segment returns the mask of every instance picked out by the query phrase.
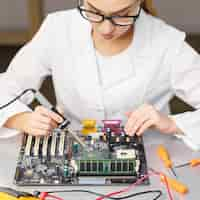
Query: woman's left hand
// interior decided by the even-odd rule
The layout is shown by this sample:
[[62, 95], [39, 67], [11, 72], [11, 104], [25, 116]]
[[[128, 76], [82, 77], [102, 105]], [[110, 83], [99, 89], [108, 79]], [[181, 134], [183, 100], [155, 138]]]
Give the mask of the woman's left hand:
[[180, 129], [178, 129], [174, 121], [166, 115], [164, 115], [155, 109], [152, 105], [148, 104], [144, 104], [136, 110], [132, 112], [126, 113], [127, 117], [128, 115], [128, 120], [125, 126], [125, 131], [130, 135], [135, 135], [141, 136], [147, 129], [152, 128], [159, 131], [159, 132], [167, 134], [172, 134], [181, 132]]

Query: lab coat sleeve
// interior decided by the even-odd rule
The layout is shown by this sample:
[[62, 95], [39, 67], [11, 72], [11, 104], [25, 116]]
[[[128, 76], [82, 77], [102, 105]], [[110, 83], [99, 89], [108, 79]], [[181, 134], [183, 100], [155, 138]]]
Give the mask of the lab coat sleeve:
[[[6, 72], [0, 74], [0, 89], [1, 93], [0, 102], [0, 107], [7, 103], [26, 89], [30, 88], [39, 89], [45, 77], [51, 74], [51, 64], [53, 36], [53, 32], [54, 28], [53, 25], [53, 21], [49, 15], [43, 23], [40, 29], [30, 42], [23, 47], [17, 54], [11, 62]], [[31, 103], [33, 99], [33, 95], [31, 92], [26, 94], [21, 98], [10, 105], [0, 110], [0, 138], [15, 135], [20, 131], [4, 128], [3, 125], [9, 117], [13, 116], [18, 113], [27, 111], [31, 111], [27, 104]]]
[[178, 50], [174, 55], [172, 62], [173, 62], [171, 70], [171, 85], [173, 90], [176, 95], [196, 109], [195, 111], [187, 112], [179, 114], [172, 116], [175, 121], [177, 125], [183, 132], [185, 136], [180, 136], [183, 140], [186, 143], [195, 150], [200, 150], [200, 55], [190, 46], [184, 41], [180, 46]]

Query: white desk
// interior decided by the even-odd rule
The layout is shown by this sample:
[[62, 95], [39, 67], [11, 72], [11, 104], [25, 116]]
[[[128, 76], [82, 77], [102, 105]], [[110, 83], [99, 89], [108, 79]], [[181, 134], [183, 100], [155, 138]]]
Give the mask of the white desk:
[[[1, 162], [0, 167], [0, 186], [7, 186], [24, 191], [32, 192], [34, 190], [40, 190], [44, 191], [54, 189], [87, 189], [106, 194], [110, 192], [116, 191], [123, 188], [118, 186], [96, 186], [90, 187], [86, 186], [77, 187], [79, 186], [51, 187], [16, 187], [13, 183], [13, 179], [15, 171], [17, 157], [19, 150], [21, 140], [20, 136], [16, 136], [16, 137], [8, 139], [0, 139], [0, 158]], [[177, 164], [181, 164], [190, 159], [200, 157], [200, 152], [193, 152], [188, 148], [179, 140], [173, 137], [165, 136], [154, 134], [145, 134], [144, 141], [146, 149], [146, 154], [148, 166], [161, 171], [172, 177], [173, 177], [172, 173], [164, 168], [163, 164], [156, 155], [156, 149], [157, 145], [162, 143], [169, 151], [171, 155], [173, 161]], [[180, 181], [184, 183], [188, 186], [190, 190], [188, 194], [181, 197], [174, 192], [173, 192], [175, 199], [190, 200], [199, 200], [199, 196], [200, 173], [200, 167], [196, 167], [192, 169], [189, 167], [184, 167], [186, 168], [176, 169], [176, 172]], [[133, 193], [146, 190], [155, 189], [161, 189], [164, 193], [159, 200], [167, 200], [165, 188], [156, 177], [151, 177], [150, 180], [151, 184], [148, 186], [138, 186], [130, 192]], [[77, 200], [93, 200], [97, 197], [89, 194], [79, 193], [68, 193], [64, 194], [58, 194], [66, 200], [70, 199]], [[133, 199], [142, 200], [146, 199], [150, 200], [152, 199], [149, 194], [148, 196], [132, 198]]]

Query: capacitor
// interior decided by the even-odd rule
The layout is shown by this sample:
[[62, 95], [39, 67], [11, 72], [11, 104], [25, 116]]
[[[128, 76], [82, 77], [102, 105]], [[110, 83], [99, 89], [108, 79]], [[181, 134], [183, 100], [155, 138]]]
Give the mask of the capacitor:
[[102, 132], [102, 126], [97, 126], [97, 132]]
[[118, 137], [116, 137], [116, 143], [119, 143], [120, 142], [120, 138]]
[[76, 155], [78, 153], [79, 149], [79, 144], [78, 143], [74, 143], [72, 149], [73, 147], [73, 151]]
[[55, 179], [54, 182], [55, 184], [59, 184], [60, 182], [60, 180], [59, 179]]
[[86, 139], [86, 140], [91, 141], [92, 140], [92, 136], [90, 135], [88, 135]]
[[103, 141], [103, 135], [100, 135], [99, 139], [101, 140], [99, 141]]
[[126, 142], [129, 143], [130, 142], [130, 138], [128, 137], [126, 137]]
[[68, 167], [65, 163], [64, 168], [64, 177], [68, 177], [69, 174]]
[[109, 143], [111, 143], [111, 138], [113, 134], [112, 130], [110, 128], [106, 128], [106, 133], [108, 140]]
[[107, 141], [107, 137], [105, 133], [103, 136], [103, 141], [106, 142]]
[[41, 178], [40, 180], [40, 184], [44, 184], [45, 182], [44, 178]]
[[112, 130], [108, 127], [107, 129], [106, 127], [106, 133], [112, 132], [110, 131]]
[[32, 168], [32, 161], [31, 157], [27, 156], [25, 158], [25, 166], [28, 168]]
[[125, 134], [122, 130], [121, 135], [123, 138], [125, 135]]
[[32, 178], [33, 176], [33, 169], [27, 169], [24, 173], [25, 177], [28, 178]]
[[115, 137], [116, 135], [113, 131], [111, 134], [111, 137]]
[[71, 160], [70, 165], [71, 163], [71, 166], [73, 169], [74, 174], [77, 174], [78, 170], [78, 166], [75, 160]]
[[55, 170], [56, 168], [56, 175], [59, 176], [60, 169], [58, 165], [57, 164]]

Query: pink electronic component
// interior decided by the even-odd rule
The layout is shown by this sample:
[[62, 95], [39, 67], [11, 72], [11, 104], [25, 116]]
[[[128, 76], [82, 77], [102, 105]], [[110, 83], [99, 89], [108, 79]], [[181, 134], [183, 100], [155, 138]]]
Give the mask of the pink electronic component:
[[103, 130], [105, 133], [107, 128], [108, 128], [110, 129], [112, 133], [116, 134], [120, 134], [122, 131], [121, 124], [121, 120], [102, 120], [102, 121], [104, 125]]

